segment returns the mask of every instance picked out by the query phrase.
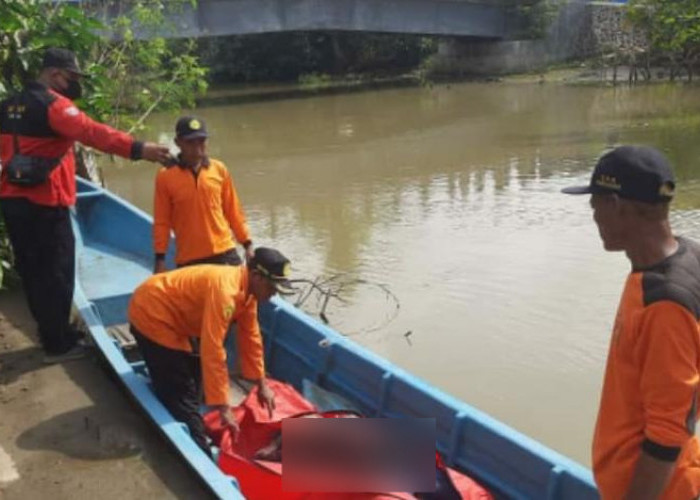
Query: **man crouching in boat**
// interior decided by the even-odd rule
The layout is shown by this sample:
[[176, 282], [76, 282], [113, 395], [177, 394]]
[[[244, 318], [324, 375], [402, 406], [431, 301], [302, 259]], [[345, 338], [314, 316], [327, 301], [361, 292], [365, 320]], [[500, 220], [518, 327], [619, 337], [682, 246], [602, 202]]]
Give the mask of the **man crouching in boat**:
[[[221, 409], [222, 423], [238, 431], [229, 400], [229, 379], [224, 342], [231, 323], [237, 322], [236, 343], [242, 377], [258, 382], [259, 403], [272, 414], [275, 407], [274, 394], [266, 383], [262, 341], [257, 316], [258, 302], [265, 302], [278, 292], [278, 287], [289, 286], [289, 260], [276, 250], [260, 246], [245, 266], [199, 265], [154, 275], [137, 288], [131, 300], [128, 313], [131, 329], [148, 368], [157, 397], [176, 419], [187, 425], [195, 442], [211, 457], [200, 412], [200, 380], [203, 379], [205, 404]], [[191, 337], [199, 337], [200, 357], [192, 356]]]

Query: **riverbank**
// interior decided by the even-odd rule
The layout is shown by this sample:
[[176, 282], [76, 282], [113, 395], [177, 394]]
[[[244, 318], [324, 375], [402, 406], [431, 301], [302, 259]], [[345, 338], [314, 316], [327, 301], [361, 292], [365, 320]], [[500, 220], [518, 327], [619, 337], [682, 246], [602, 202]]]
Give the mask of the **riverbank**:
[[42, 354], [33, 335], [34, 326], [20, 291], [3, 291], [0, 295], [0, 442], [0, 499], [46, 498], [58, 499], [185, 498], [208, 498], [204, 490], [130, 401], [94, 355], [82, 360], [51, 366], [42, 365]]
[[648, 80], [644, 79], [641, 68], [636, 68], [636, 81], [635, 77], [635, 69], [629, 66], [621, 65], [616, 68], [611, 66], [602, 67], [597, 61], [587, 60], [551, 68], [540, 71], [515, 74], [505, 76], [500, 80], [509, 83], [545, 83], [599, 85], [604, 86], [615, 85], [626, 85], [631, 82], [636, 85], [677, 83], [682, 84], [697, 84], [697, 82], [688, 82], [685, 76], [677, 78], [672, 83], [668, 77], [668, 68], [654, 67], [649, 70], [651, 76]]
[[197, 107], [205, 107], [263, 101], [311, 97], [322, 95], [343, 94], [375, 90], [420, 86], [424, 81], [419, 75], [412, 73], [383, 77], [376, 77], [372, 75], [349, 75], [344, 77], [332, 78], [327, 75], [310, 75], [299, 82], [291, 82], [285, 83], [275, 82], [240, 85], [221, 85], [210, 88], [205, 96], [197, 100]]
[[[607, 86], [615, 84], [620, 85], [628, 84], [632, 68], [620, 65], [616, 70], [611, 67], [600, 67], [593, 61], [581, 61], [533, 72], [486, 76], [429, 75], [421, 71], [389, 76], [359, 75], [348, 75], [344, 77], [331, 77], [327, 75], [309, 75], [299, 82], [279, 83], [274, 82], [251, 85], [221, 85], [211, 88], [206, 96], [197, 100], [197, 107], [204, 107], [312, 97], [324, 95], [336, 95], [378, 90], [415, 87], [432, 87], [436, 85], [481, 82], [513, 84], [546, 84]], [[646, 81], [638, 74], [636, 85], [668, 83], [667, 71], [662, 68], [653, 68], [651, 80]], [[686, 84], [685, 79], [678, 79], [675, 83]]]

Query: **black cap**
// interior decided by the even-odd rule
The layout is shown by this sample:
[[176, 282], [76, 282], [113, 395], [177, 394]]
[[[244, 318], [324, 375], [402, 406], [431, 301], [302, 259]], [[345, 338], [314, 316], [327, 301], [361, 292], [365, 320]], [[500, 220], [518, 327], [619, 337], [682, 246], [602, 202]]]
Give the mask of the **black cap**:
[[602, 156], [597, 163], [592, 175], [589, 185], [564, 188], [562, 192], [568, 194], [605, 194], [614, 193], [622, 198], [649, 203], [658, 203], [669, 202], [674, 195], [675, 183], [672, 167], [666, 157], [659, 151], [651, 147], [639, 146], [620, 146]]
[[53, 68], [64, 69], [76, 74], [83, 76], [85, 75], [80, 68], [75, 53], [70, 50], [62, 48], [48, 48], [44, 54], [42, 64], [42, 69]]
[[275, 283], [278, 287], [291, 288], [291, 283], [288, 279], [291, 271], [290, 261], [285, 256], [275, 249], [263, 247], [259, 247], [255, 249], [253, 258], [249, 260], [248, 265], [250, 269], [257, 271], [267, 278]]
[[201, 119], [191, 116], [184, 116], [177, 120], [175, 129], [177, 138], [186, 139], [204, 138], [208, 137], [205, 122]]

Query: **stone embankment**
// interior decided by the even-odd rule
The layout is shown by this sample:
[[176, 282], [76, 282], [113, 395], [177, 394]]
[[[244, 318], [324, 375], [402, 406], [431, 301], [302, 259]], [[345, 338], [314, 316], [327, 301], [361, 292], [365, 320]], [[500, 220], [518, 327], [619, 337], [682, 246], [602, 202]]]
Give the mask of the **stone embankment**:
[[645, 43], [644, 38], [633, 30], [625, 20], [624, 5], [616, 3], [573, 1], [560, 7], [544, 38], [535, 40], [480, 41], [452, 39], [441, 42], [438, 52], [428, 67], [433, 74], [465, 76], [472, 75], [495, 75], [541, 71], [551, 66], [568, 61], [600, 58], [602, 63], [612, 57], [624, 58], [626, 63], [633, 60]]

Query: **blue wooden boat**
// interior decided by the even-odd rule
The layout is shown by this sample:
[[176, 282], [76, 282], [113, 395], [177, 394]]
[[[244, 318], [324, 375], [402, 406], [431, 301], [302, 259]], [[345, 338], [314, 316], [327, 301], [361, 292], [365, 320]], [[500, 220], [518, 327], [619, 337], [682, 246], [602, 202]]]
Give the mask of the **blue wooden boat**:
[[[259, 317], [265, 341], [266, 366], [273, 377], [292, 384], [300, 390], [305, 379], [349, 400], [367, 415], [379, 417], [406, 416], [432, 417], [436, 418], [437, 444], [448, 464], [468, 474], [490, 490], [497, 498], [586, 500], [599, 498], [589, 470], [468, 405], [444, 393], [368, 351], [280, 299], [261, 306]], [[107, 330], [127, 322], [127, 307], [132, 291], [152, 273], [152, 219], [145, 213], [101, 187], [78, 178], [78, 195], [73, 219], [77, 250], [77, 270], [75, 302], [97, 347], [128, 391], [212, 493], [221, 498], [232, 499], [243, 498], [235, 479], [225, 475], [192, 441], [185, 426], [175, 421], [151, 391], [145, 366], [139, 360], [131, 361], [121, 342]], [[167, 256], [172, 266], [172, 253]]]

